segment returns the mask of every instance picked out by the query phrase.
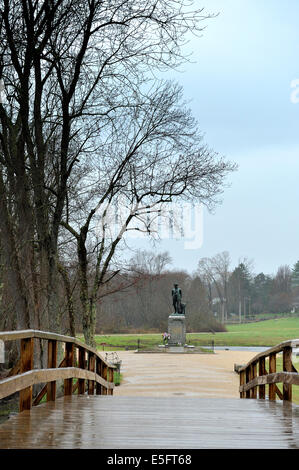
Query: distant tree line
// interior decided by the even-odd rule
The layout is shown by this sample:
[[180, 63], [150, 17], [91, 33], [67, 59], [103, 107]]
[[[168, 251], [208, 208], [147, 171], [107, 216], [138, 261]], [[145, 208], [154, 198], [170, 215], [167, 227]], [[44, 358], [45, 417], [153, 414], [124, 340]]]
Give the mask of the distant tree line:
[[176, 281], [183, 290], [183, 301], [186, 302], [187, 324], [188, 331], [225, 331], [225, 323], [229, 321], [244, 322], [259, 314], [267, 314], [288, 313], [299, 310], [299, 260], [292, 268], [286, 265], [278, 267], [277, 272], [272, 275], [261, 273], [255, 274], [253, 270], [253, 262], [245, 258], [239, 262], [237, 266], [231, 266], [230, 256], [228, 252], [219, 253], [213, 257], [200, 259], [197, 271], [191, 275], [184, 271], [169, 270], [171, 260], [168, 253], [158, 254], [143, 251], [132, 262], [131, 275], [135, 280], [131, 287], [124, 292], [118, 292], [103, 299], [99, 306], [97, 327], [99, 331], [160, 330], [167, 328], [168, 315], [172, 312], [171, 289]]
[[[197, 271], [192, 274], [182, 271], [171, 269], [172, 260], [168, 252], [160, 253], [146, 250], [136, 252], [124, 268], [112, 273], [110, 282], [104, 285], [95, 303], [95, 333], [143, 332], [161, 332], [167, 329], [168, 316], [173, 312], [171, 290], [174, 283], [178, 283], [183, 290], [183, 302], [186, 303], [187, 331], [209, 332], [225, 331], [225, 323], [231, 321], [242, 322], [247, 321], [255, 315], [262, 314], [290, 313], [299, 310], [299, 260], [292, 268], [286, 265], [278, 267], [276, 274], [254, 273], [253, 262], [246, 258], [241, 260], [238, 265], [232, 267], [229, 252], [223, 252], [209, 258], [199, 259]], [[59, 286], [57, 300], [61, 314], [61, 331], [70, 334], [82, 333], [82, 317], [78, 270], [75, 257], [72, 265], [70, 261], [64, 281]], [[14, 317], [4, 282], [0, 286], [0, 329], [10, 329], [14, 327], [12, 321]], [[88, 288], [93, 285], [95, 273], [90, 269], [87, 279]]]
[[239, 261], [238, 265], [234, 267], [231, 266], [230, 256], [228, 252], [224, 252], [209, 258], [204, 258], [199, 261], [198, 269], [198, 273], [204, 284], [209, 296], [209, 302], [210, 308], [223, 323], [228, 320], [237, 319], [235, 320], [243, 321], [254, 315], [264, 313], [287, 313], [298, 310], [299, 305], [299, 261], [295, 263], [293, 267], [286, 265], [279, 266], [275, 274], [267, 274], [263, 272], [256, 274], [253, 269], [253, 261], [246, 258]]
[[[140, 250], [130, 260], [125, 269], [120, 270], [102, 290], [95, 307], [96, 315], [95, 332], [99, 334], [134, 332], [161, 332], [167, 329], [168, 317], [173, 311], [171, 295], [173, 284], [178, 282], [183, 292], [183, 302], [186, 303], [187, 332], [209, 332], [225, 331], [226, 322], [245, 322], [260, 314], [272, 314], [293, 312], [299, 310], [299, 260], [292, 268], [288, 266], [280, 266], [275, 274], [271, 275], [263, 273], [256, 274], [253, 270], [253, 262], [245, 258], [240, 261], [237, 266], [231, 266], [229, 252], [219, 253], [213, 257], [200, 259], [197, 270], [192, 274], [182, 270], [171, 269], [172, 260], [168, 252], [159, 253], [152, 251]], [[69, 271], [71, 308], [73, 313], [72, 322], [74, 332], [82, 332], [80, 291], [76, 287], [79, 278], [74, 261], [74, 269]], [[60, 286], [59, 303], [62, 314], [62, 328], [64, 332], [72, 333], [70, 329], [69, 307], [65, 295], [65, 285]], [[87, 284], [92, 285], [94, 273], [90, 272]]]

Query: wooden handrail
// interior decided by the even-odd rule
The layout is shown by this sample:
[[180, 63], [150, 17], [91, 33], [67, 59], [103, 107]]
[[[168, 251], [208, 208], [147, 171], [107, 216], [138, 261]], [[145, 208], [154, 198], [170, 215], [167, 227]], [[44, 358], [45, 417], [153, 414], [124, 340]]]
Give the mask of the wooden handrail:
[[282, 352], [284, 348], [289, 347], [294, 348], [298, 348], [299, 346], [299, 339], [295, 339], [291, 340], [285, 341], [275, 346], [270, 348], [265, 351], [259, 353], [250, 360], [246, 365], [242, 366], [239, 370], [239, 372], [246, 369], [249, 365], [256, 362], [261, 358], [265, 358], [269, 356], [271, 353], [276, 354]]
[[[32, 386], [36, 384], [42, 383], [46, 384], [36, 398], [34, 404], [38, 404], [43, 396], [47, 394], [47, 401], [54, 401], [56, 398], [56, 380], [64, 380], [64, 395], [70, 395], [77, 389], [79, 394], [84, 394], [86, 389], [84, 381], [88, 381], [88, 394], [93, 394], [96, 387], [96, 394], [112, 395], [114, 386], [113, 379], [113, 371], [115, 365], [108, 363], [95, 349], [90, 346], [85, 344], [76, 338], [49, 332], [33, 330], [22, 330], [6, 332], [0, 332], [0, 340], [4, 341], [10, 341], [21, 340], [21, 356], [18, 365], [14, 370], [15, 374], [11, 373], [8, 377], [0, 381], [0, 399], [4, 398], [16, 392], [20, 392], [20, 411], [32, 408]], [[34, 339], [42, 339], [48, 341], [48, 367], [44, 369], [34, 369], [33, 361], [34, 355]], [[64, 358], [57, 368], [57, 342], [65, 343], [65, 347]], [[75, 363], [76, 347], [79, 355], [78, 367], [75, 367]], [[78, 379], [78, 386], [73, 387], [73, 379]]]
[[[292, 349], [299, 347], [299, 339], [292, 339], [294, 340], [285, 341], [258, 354], [245, 365], [238, 368], [238, 372], [240, 375], [240, 387], [239, 385], [240, 398], [253, 398], [266, 399], [266, 385], [268, 385], [268, 392], [269, 400], [276, 401], [276, 396], [285, 401], [292, 401], [292, 385], [299, 385], [299, 375], [292, 362]], [[283, 371], [276, 372], [276, 354], [283, 353]], [[265, 361], [269, 357], [269, 371], [266, 370]], [[283, 383], [283, 392], [280, 391], [276, 384]]]
[[108, 389], [113, 389], [114, 384], [110, 383], [94, 372], [73, 367], [64, 367], [66, 368], [48, 369], [34, 369], [19, 375], [5, 379], [0, 382], [0, 399], [4, 398], [9, 395], [35, 384], [55, 381], [60, 379], [64, 380], [74, 378], [81, 379], [85, 379], [90, 381], [94, 381], [102, 385]]
[[52, 340], [67, 343], [72, 343], [78, 347], [82, 347], [87, 351], [89, 351], [97, 355], [104, 363], [108, 364], [104, 359], [98, 352], [96, 349], [84, 343], [77, 338], [49, 332], [39, 331], [41, 330], [28, 329], [30, 330], [21, 330], [4, 332], [0, 332], [0, 340], [4, 341], [11, 341], [21, 339], [34, 338], [39, 339]]
[[264, 376], [258, 376], [249, 382], [244, 384], [240, 387], [240, 391], [245, 392], [249, 391], [254, 387], [262, 385], [271, 384], [282, 383], [294, 385], [299, 385], [299, 374], [292, 372], [278, 372], [276, 373], [268, 374]]
[[72, 337], [51, 332], [46, 332], [40, 330], [28, 329], [26, 330], [22, 330], [10, 331], [0, 332], [0, 339], [4, 341], [16, 340], [17, 339], [36, 338], [49, 339], [61, 341], [66, 342], [73, 342], [77, 340], [76, 338]]

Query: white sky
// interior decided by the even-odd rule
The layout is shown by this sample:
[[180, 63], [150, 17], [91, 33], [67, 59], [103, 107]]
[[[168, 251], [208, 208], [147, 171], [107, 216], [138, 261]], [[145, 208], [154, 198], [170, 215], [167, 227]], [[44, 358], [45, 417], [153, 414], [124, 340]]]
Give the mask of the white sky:
[[[229, 177], [230, 187], [224, 191], [222, 205], [218, 206], [212, 215], [204, 211], [203, 224], [203, 242], [200, 248], [185, 250], [183, 241], [165, 240], [155, 247], [158, 252], [168, 250], [173, 259], [173, 268], [184, 269], [192, 273], [196, 268], [199, 259], [227, 250], [231, 256], [233, 268], [241, 257], [247, 257], [254, 260], [254, 271], [273, 274], [281, 264], [293, 265], [299, 258], [299, 104], [291, 101], [291, 82], [299, 77], [299, 0], [199, 0], [195, 0], [196, 7], [204, 6], [207, 12], [220, 13], [218, 17], [207, 21], [207, 27], [202, 38], [192, 38], [185, 51], [193, 51], [193, 63], [184, 65], [182, 73], [167, 73], [166, 78], [172, 78], [181, 83], [194, 115], [198, 120], [207, 144], [213, 149], [239, 165], [239, 170]], [[150, 244], [134, 241], [134, 247], [151, 249]]]

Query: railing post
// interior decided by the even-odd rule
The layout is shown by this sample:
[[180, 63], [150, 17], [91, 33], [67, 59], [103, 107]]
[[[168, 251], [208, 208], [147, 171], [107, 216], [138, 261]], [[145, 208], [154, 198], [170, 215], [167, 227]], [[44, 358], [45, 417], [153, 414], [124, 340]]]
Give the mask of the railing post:
[[[109, 373], [109, 382], [113, 383], [114, 377], [114, 368], [109, 367], [108, 369]], [[113, 388], [109, 389], [108, 388], [108, 393], [109, 395], [113, 395]]]
[[[70, 342], [66, 342], [65, 345], [65, 367], [73, 367], [74, 359], [74, 344]], [[72, 394], [72, 390], [73, 380], [72, 378], [68, 379], [64, 379], [64, 395], [70, 395]]]
[[[88, 370], [92, 372], [95, 372], [95, 355], [91, 352], [89, 352], [88, 355]], [[94, 394], [95, 382], [94, 380], [88, 380], [88, 393], [89, 395], [93, 395]]]
[[[33, 369], [34, 345], [34, 338], [27, 338], [25, 339], [21, 339], [21, 348], [20, 369], [20, 373], [24, 373]], [[21, 413], [24, 410], [30, 410], [32, 406], [32, 385], [19, 392], [19, 409]]]
[[[96, 373], [101, 376], [101, 363], [102, 361], [98, 358], [96, 358]], [[101, 384], [97, 383], [96, 384], [96, 395], [101, 395], [102, 393], [102, 388]]]
[[[86, 352], [84, 348], [80, 347], [79, 348], [78, 365], [80, 369], [85, 369], [86, 366], [85, 361]], [[78, 394], [84, 394], [85, 392], [85, 379], [78, 379]]]
[[[102, 363], [102, 375], [103, 379], [108, 380], [108, 367], [103, 361]], [[102, 390], [102, 394], [105, 395], [109, 394], [108, 393], [108, 389], [104, 386]]]
[[[243, 386], [245, 384], [246, 380], [246, 371], [244, 370], [240, 372], [240, 386]], [[244, 391], [243, 391], [241, 392], [240, 393], [240, 397], [241, 399], [246, 397], [246, 395]]]
[[[263, 357], [259, 359], [259, 376], [262, 376], [266, 374], [265, 362], [265, 358]], [[266, 393], [265, 394], [266, 388], [266, 386], [264, 385], [260, 385], [259, 388], [259, 399], [265, 399]]]
[[[285, 347], [283, 350], [283, 371], [288, 372], [292, 372], [293, 368], [292, 361], [292, 348], [290, 347]], [[290, 401], [292, 401], [292, 386], [293, 385], [284, 383], [283, 386], [283, 400]]]
[[[246, 384], [250, 382], [251, 378], [251, 367], [249, 366], [246, 368], [245, 379], [246, 377], [245, 382]], [[247, 390], [245, 393], [245, 397], [248, 398], [252, 397], [251, 396], [250, 390]]]
[[[251, 380], [253, 380], [257, 375], [257, 364], [256, 362], [252, 364], [251, 365]], [[257, 397], [257, 388], [256, 386], [251, 389], [251, 398], [256, 399]]]
[[[277, 372], [276, 371], [276, 353], [271, 353], [269, 357], [269, 374]], [[276, 400], [276, 384], [269, 384], [269, 400], [274, 401]]]
[[[48, 340], [48, 362], [47, 367], [50, 368], [56, 368], [57, 366], [57, 341], [55, 340]], [[47, 401], [55, 401], [56, 397], [56, 381], [52, 381], [47, 383]]]

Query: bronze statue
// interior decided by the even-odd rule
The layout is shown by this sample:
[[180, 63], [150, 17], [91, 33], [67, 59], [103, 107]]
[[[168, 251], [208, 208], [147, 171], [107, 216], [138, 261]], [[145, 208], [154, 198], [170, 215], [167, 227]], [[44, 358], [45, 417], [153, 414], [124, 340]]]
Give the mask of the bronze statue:
[[178, 284], [174, 284], [174, 288], [172, 289], [172, 293], [173, 305], [175, 310], [175, 314], [185, 314], [185, 304], [182, 304], [181, 299], [182, 301], [182, 292], [181, 288], [179, 288]]

